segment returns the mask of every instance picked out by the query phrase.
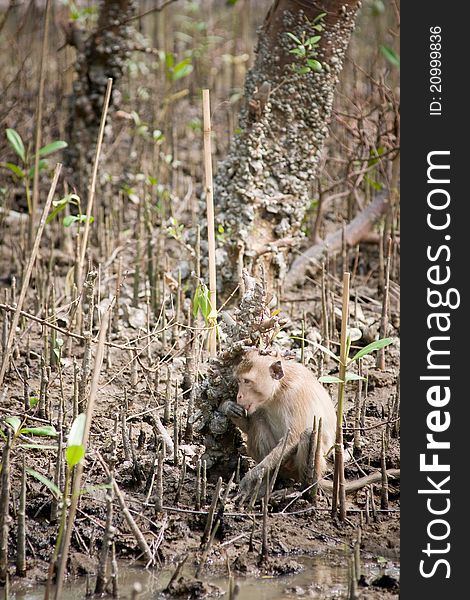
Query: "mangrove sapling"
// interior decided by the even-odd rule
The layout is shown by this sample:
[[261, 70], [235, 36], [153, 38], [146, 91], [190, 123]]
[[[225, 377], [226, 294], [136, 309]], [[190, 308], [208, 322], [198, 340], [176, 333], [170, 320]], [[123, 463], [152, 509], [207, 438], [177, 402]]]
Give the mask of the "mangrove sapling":
[[[323, 70], [322, 64], [317, 59], [317, 50], [321, 39], [321, 35], [309, 36], [308, 38], [306, 33], [302, 32], [300, 39], [290, 31], [285, 34], [296, 44], [289, 51], [297, 60], [289, 65], [294, 73], [300, 75], [304, 75], [313, 72], [319, 72]], [[319, 33], [323, 32], [323, 20], [327, 13], [320, 13], [312, 22], [308, 22], [309, 27]]]
[[[83, 444], [83, 439], [86, 416], [84, 413], [80, 413], [73, 422], [68, 437], [65, 455], [66, 463], [66, 468], [64, 485], [64, 489], [62, 493], [56, 487], [56, 495], [61, 498], [61, 511], [60, 522], [56, 542], [50, 563], [46, 590], [45, 595], [45, 600], [49, 598], [53, 575], [56, 567], [57, 561], [63, 552], [63, 545], [64, 533], [66, 529], [67, 514], [70, 504], [70, 492], [73, 470], [75, 466], [79, 464], [84, 457], [86, 450]], [[49, 485], [51, 489], [55, 489], [55, 483], [53, 488]]]
[[268, 536], [268, 513], [269, 497], [271, 488], [270, 483], [270, 474], [269, 469], [266, 472], [266, 493], [262, 500], [262, 511], [263, 515], [262, 522], [262, 540], [261, 557], [261, 561], [263, 562], [267, 561], [269, 555]]
[[29, 156], [29, 144], [27, 148], [17, 130], [11, 129], [6, 129], [6, 136], [9, 144], [20, 160], [19, 165], [11, 162], [0, 163], [0, 167], [7, 169], [14, 178], [22, 182], [25, 188], [25, 192], [29, 214], [32, 215], [31, 188], [31, 179], [34, 175], [36, 168], [40, 171], [48, 168], [48, 162], [45, 157], [67, 147], [67, 142], [58, 140], [53, 142], [41, 148], [37, 154], [38, 160], [37, 168], [35, 165], [37, 155]]
[[[62, 592], [64, 577], [75, 517], [79, 499], [81, 480], [83, 469], [83, 459], [88, 442], [89, 435], [100, 373], [102, 367], [106, 334], [109, 323], [109, 309], [103, 317], [100, 327], [94, 367], [89, 396], [83, 426], [83, 433], [80, 444], [83, 448], [83, 454], [76, 464], [75, 472], [72, 487], [72, 493], [67, 524], [64, 535], [64, 540], [60, 556], [58, 563], [57, 572], [56, 600], [60, 600]], [[81, 451], [77, 450], [75, 454], [76, 457], [80, 456]], [[80, 432], [77, 425], [77, 440]], [[81, 424], [84, 417], [81, 417]]]
[[333, 493], [332, 514], [336, 514], [339, 506], [339, 519], [345, 520], [344, 466], [344, 461], [342, 436], [343, 409], [345, 384], [351, 381], [356, 381], [365, 378], [348, 370], [354, 362], [358, 361], [366, 355], [385, 347], [394, 341], [390, 338], [384, 338], [375, 341], [360, 350], [350, 359], [348, 359], [351, 341], [347, 328], [349, 305], [349, 285], [350, 273], [343, 273], [343, 305], [342, 314], [340, 355], [339, 359], [330, 349], [313, 342], [319, 349], [339, 363], [339, 377], [327, 375], [318, 379], [323, 383], [338, 383], [338, 395], [337, 424], [335, 448], [335, 469]]
[[[10, 476], [10, 460], [11, 452], [16, 446], [24, 451], [36, 449], [55, 449], [55, 446], [26, 441], [22, 440], [27, 436], [55, 437], [57, 433], [53, 426], [47, 425], [39, 427], [26, 427], [24, 421], [16, 416], [11, 416], [4, 419], [7, 430], [5, 434], [0, 428], [0, 435], [5, 441], [1, 470], [0, 511], [0, 580], [4, 580], [3, 574], [8, 564], [8, 532], [10, 519], [9, 514]], [[25, 518], [26, 496], [26, 472], [32, 475], [43, 482], [53, 484], [34, 471], [25, 467], [25, 455], [23, 452], [23, 465], [20, 492], [20, 504], [18, 513], [17, 562], [17, 574], [24, 577], [26, 573], [25, 546]]]
[[84, 302], [87, 307], [87, 316], [83, 331], [83, 336], [85, 340], [82, 363], [78, 388], [78, 412], [81, 413], [85, 411], [86, 390], [89, 377], [91, 373], [92, 347], [91, 349], [93, 326], [94, 304], [94, 293], [97, 276], [97, 271], [91, 269], [87, 274], [86, 279], [83, 285], [84, 291]]
[[22, 462], [20, 494], [19, 501], [19, 505], [17, 513], [17, 542], [16, 573], [18, 577], [26, 577], [26, 478], [25, 457], [23, 456]]

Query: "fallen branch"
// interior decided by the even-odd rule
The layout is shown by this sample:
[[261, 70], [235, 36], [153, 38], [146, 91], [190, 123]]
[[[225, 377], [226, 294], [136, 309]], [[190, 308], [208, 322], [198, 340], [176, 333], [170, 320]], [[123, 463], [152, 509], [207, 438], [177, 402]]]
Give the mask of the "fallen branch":
[[[343, 228], [339, 229], [327, 236], [325, 240], [309, 248], [294, 260], [284, 281], [285, 290], [291, 288], [305, 277], [307, 271], [311, 272], [321, 268], [321, 260], [326, 250], [331, 253], [335, 253], [341, 249], [342, 243]], [[353, 247], [361, 241], [370, 231], [373, 226], [386, 212], [389, 206], [389, 190], [384, 190], [355, 217], [344, 229], [344, 234], [346, 243], [349, 247]]]

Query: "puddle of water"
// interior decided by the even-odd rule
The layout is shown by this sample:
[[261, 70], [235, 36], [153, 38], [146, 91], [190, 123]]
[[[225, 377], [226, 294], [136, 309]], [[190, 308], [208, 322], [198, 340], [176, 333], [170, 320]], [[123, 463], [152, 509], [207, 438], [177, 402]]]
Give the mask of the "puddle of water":
[[[234, 579], [240, 587], [239, 600], [278, 600], [299, 597], [292, 588], [309, 589], [305, 597], [321, 599], [344, 598], [347, 591], [348, 572], [346, 558], [341, 554], [332, 552], [312, 557], [292, 557], [305, 568], [300, 573], [275, 577], [246, 577], [238, 576]], [[157, 600], [168, 597], [161, 594], [175, 569], [166, 569], [162, 571], [148, 570], [121, 562], [119, 566], [119, 587], [121, 600], [129, 598], [133, 583], [138, 582], [142, 584], [142, 593], [138, 595], [138, 600]], [[61, 600], [84, 600], [86, 587], [85, 578], [80, 578], [65, 587]], [[34, 588], [12, 592], [9, 600], [43, 600], [45, 590], [41, 585]], [[199, 579], [217, 586], [227, 595], [229, 582], [227, 577], [206, 575], [202, 573]], [[362, 565], [368, 576], [374, 575], [378, 576], [384, 569], [376, 563], [369, 562]], [[182, 575], [194, 576], [194, 569], [183, 569]], [[389, 574], [399, 577], [398, 568], [387, 569]], [[94, 586], [94, 577], [89, 582]]]

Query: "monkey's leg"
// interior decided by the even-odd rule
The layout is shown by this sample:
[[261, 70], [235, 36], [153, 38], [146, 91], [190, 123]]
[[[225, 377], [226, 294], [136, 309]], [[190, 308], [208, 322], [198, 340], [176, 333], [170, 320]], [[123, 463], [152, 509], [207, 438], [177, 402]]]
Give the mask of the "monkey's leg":
[[[264, 473], [270, 472], [271, 478], [279, 462], [283, 461], [292, 456], [297, 447], [298, 439], [288, 433], [287, 443], [284, 437], [271, 452], [257, 465], [250, 470], [243, 478], [240, 483], [238, 496], [242, 503], [249, 498], [250, 498], [254, 491], [259, 478]], [[262, 498], [261, 490], [257, 496]]]

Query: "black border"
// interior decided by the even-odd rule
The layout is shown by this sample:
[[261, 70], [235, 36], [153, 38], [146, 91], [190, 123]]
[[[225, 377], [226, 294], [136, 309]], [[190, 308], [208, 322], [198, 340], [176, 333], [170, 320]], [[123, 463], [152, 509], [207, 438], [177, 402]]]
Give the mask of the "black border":
[[[462, 13], [458, 16], [456, 3], [449, 5], [432, 0], [423, 3], [403, 2], [401, 8], [401, 321], [401, 470], [402, 495], [401, 518], [401, 598], [414, 599], [420, 593], [426, 600], [460, 598], [468, 596], [466, 541], [470, 533], [467, 515], [467, 463], [466, 438], [470, 437], [468, 426], [469, 387], [466, 380], [469, 374], [467, 342], [470, 330], [466, 319], [468, 279], [470, 275], [467, 261], [470, 232], [466, 216], [470, 193], [466, 175], [470, 172], [468, 117], [470, 103], [467, 97], [467, 56], [466, 43], [470, 36]], [[437, 246], [442, 243], [443, 232], [433, 232], [427, 225], [427, 197], [430, 187], [427, 181], [427, 153], [434, 150], [450, 150], [450, 206], [451, 224], [446, 234], [450, 234], [451, 259], [448, 263], [452, 273], [449, 285], [459, 290], [461, 299], [460, 308], [449, 311], [452, 322], [450, 330], [450, 378], [451, 400], [446, 408], [451, 413], [451, 426], [441, 437], [451, 442], [450, 450], [439, 453], [450, 461], [450, 511], [443, 517], [449, 521], [451, 531], [448, 540], [434, 543], [436, 548], [450, 542], [449, 553], [433, 556], [448, 559], [450, 566], [450, 578], [446, 578], [447, 570], [442, 564], [431, 578], [422, 577], [419, 571], [420, 561], [426, 559], [428, 569], [432, 561], [422, 551], [428, 542], [427, 525], [434, 517], [426, 509], [426, 495], [417, 494], [419, 489], [428, 488], [426, 474], [419, 471], [419, 454], [425, 451], [427, 427], [425, 418], [431, 409], [426, 400], [427, 383], [419, 379], [426, 371], [428, 329], [425, 318], [431, 310], [427, 305], [427, 270], [430, 264], [426, 256], [427, 245]], [[430, 27], [440, 26], [442, 30], [442, 115], [429, 115], [429, 104], [434, 95], [429, 90]], [[442, 473], [435, 476], [436, 481], [444, 477]]]

